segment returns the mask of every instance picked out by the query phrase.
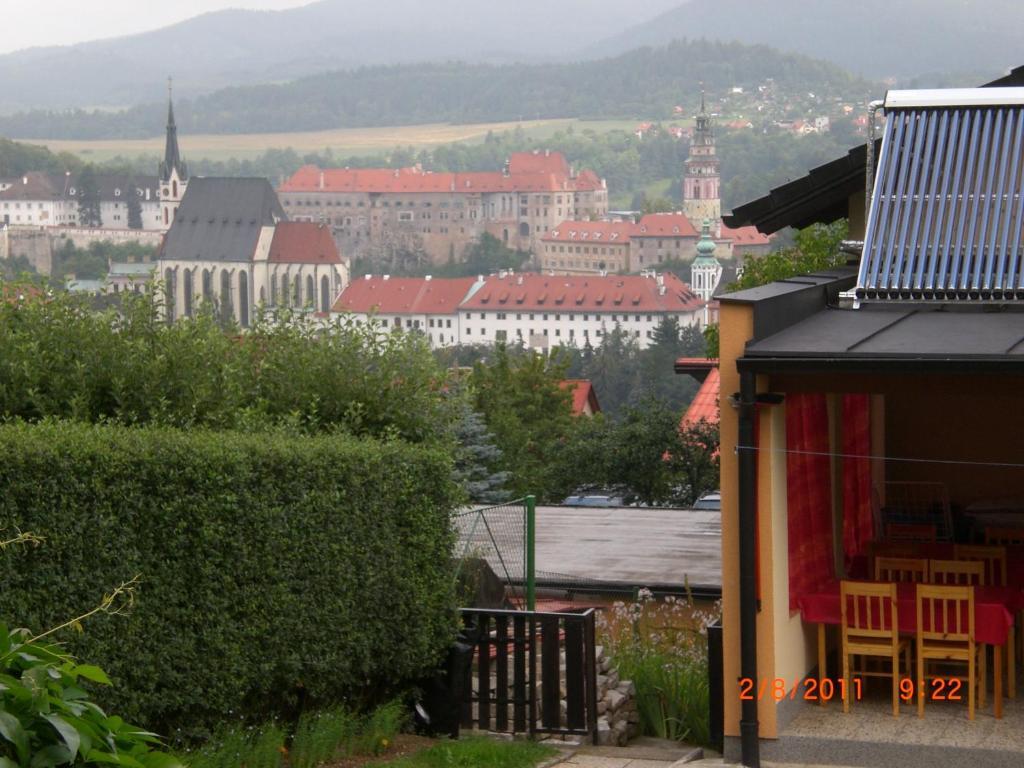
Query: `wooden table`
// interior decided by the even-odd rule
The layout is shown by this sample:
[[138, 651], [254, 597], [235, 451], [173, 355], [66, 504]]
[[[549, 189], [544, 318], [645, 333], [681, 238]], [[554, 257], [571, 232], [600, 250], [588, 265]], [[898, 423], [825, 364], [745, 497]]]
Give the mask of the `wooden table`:
[[[1002, 649], [1013, 639], [1013, 614], [1022, 598], [1020, 589], [1007, 587], [975, 587], [975, 642], [993, 646], [993, 668], [994, 678], [993, 693], [995, 718], [1002, 718]], [[824, 678], [826, 667], [826, 625], [841, 625], [840, 585], [837, 580], [822, 587], [820, 591], [799, 598], [798, 603], [803, 621], [817, 624], [819, 677]], [[916, 635], [916, 584], [902, 583], [898, 585], [898, 621], [901, 634]], [[1012, 654], [1012, 645], [1007, 650]], [[984, 694], [984, 682], [981, 689]]]

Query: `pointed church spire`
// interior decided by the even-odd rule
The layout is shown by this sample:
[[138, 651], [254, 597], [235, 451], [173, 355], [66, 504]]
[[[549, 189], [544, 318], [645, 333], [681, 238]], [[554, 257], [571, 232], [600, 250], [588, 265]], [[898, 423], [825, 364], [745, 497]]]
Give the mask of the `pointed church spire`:
[[177, 170], [179, 178], [183, 180], [187, 179], [187, 167], [181, 158], [178, 144], [176, 124], [173, 109], [172, 79], [168, 76], [168, 114], [166, 130], [165, 157], [160, 166], [160, 178], [165, 181], [169, 179], [173, 170]]
[[706, 114], [705, 101], [705, 91], [703, 82], [701, 80], [701, 99], [700, 114]]

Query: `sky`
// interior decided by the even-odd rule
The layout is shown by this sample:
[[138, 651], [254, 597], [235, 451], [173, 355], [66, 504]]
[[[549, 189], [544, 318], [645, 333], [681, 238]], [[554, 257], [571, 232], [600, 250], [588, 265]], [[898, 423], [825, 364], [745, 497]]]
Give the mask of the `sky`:
[[0, 37], [0, 53], [36, 46], [63, 45], [157, 29], [207, 12], [229, 8], [243, 8], [268, 10], [290, 8], [309, 4], [311, 0], [187, 0], [48, 0], [43, 13], [37, 5], [13, 0], [0, 0], [0, 16], [6, 33]]

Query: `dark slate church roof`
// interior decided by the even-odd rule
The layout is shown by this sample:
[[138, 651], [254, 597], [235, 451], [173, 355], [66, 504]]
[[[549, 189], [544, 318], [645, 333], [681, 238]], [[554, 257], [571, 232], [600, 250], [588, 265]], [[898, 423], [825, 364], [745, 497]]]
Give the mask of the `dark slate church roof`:
[[262, 227], [288, 220], [274, 190], [265, 178], [224, 178], [194, 177], [188, 183], [184, 197], [164, 241], [160, 258], [167, 260], [206, 260], [247, 262], [253, 259]]

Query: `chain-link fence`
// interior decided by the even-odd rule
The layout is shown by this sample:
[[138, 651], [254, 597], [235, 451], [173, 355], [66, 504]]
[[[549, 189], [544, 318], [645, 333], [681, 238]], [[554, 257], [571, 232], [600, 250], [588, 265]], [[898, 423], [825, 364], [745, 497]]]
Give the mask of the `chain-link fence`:
[[490, 568], [504, 584], [507, 598], [521, 607], [532, 607], [534, 595], [533, 552], [534, 497], [527, 497], [500, 504], [464, 510], [455, 515], [454, 524], [458, 538], [456, 553], [460, 571], [468, 560], [476, 558], [486, 561]]

